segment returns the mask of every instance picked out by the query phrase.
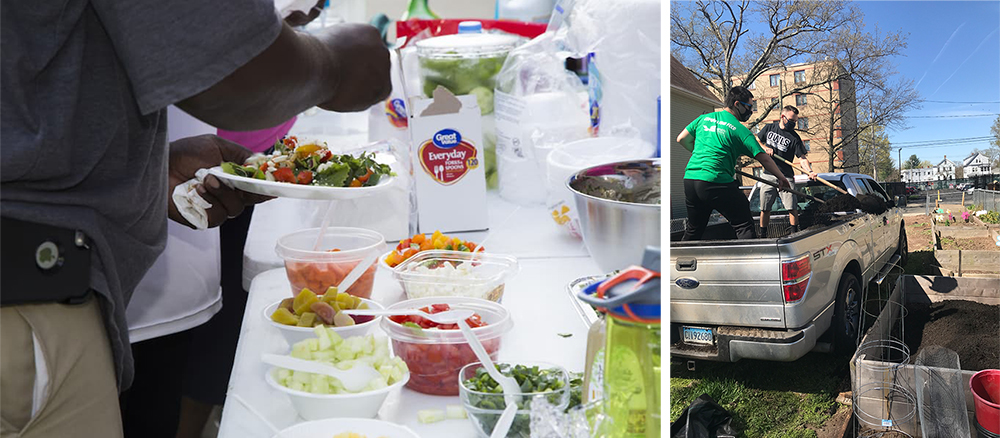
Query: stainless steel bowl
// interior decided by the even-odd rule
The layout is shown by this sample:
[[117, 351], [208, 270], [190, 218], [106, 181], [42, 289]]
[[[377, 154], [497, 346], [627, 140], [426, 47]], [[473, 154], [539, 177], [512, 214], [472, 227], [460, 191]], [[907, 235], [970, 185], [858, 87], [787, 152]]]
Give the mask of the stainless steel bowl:
[[661, 182], [660, 159], [646, 159], [611, 163], [594, 166], [575, 173], [566, 183], [573, 195], [579, 213], [584, 243], [601, 270], [608, 272], [641, 264], [644, 251], [647, 246], [660, 246], [660, 200]]

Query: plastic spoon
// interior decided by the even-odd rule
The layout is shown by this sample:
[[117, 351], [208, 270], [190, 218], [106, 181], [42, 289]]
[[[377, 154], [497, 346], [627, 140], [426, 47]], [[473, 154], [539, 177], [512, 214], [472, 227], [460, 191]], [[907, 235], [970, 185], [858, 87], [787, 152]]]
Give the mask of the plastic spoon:
[[320, 226], [319, 232], [315, 243], [312, 251], [318, 251], [320, 245], [324, 236], [330, 220], [330, 215], [333, 211], [334, 201], [330, 200], [327, 205], [327, 208]]
[[491, 434], [491, 438], [504, 437], [508, 432], [517, 409], [516, 400], [514, 394], [520, 393], [520, 388], [515, 379], [502, 375], [497, 368], [479, 340], [472, 332], [466, 321], [463, 319], [456, 322], [471, 348], [487, 372], [494, 380], [500, 384], [503, 390], [506, 407]]
[[373, 253], [368, 256], [352, 269], [346, 277], [335, 287], [338, 292], [346, 292], [363, 274], [378, 258], [379, 254]]
[[275, 366], [296, 371], [326, 375], [338, 379], [349, 392], [358, 392], [365, 388], [372, 380], [381, 375], [370, 365], [356, 362], [350, 369], [343, 370], [324, 363], [304, 360], [288, 356], [264, 353], [262, 357], [263, 362]]
[[433, 314], [426, 313], [418, 309], [349, 309], [341, 311], [347, 315], [370, 316], [381, 316], [410, 315], [419, 316], [439, 324], [450, 324], [465, 320], [474, 314], [473, 310], [459, 309], [455, 309]]

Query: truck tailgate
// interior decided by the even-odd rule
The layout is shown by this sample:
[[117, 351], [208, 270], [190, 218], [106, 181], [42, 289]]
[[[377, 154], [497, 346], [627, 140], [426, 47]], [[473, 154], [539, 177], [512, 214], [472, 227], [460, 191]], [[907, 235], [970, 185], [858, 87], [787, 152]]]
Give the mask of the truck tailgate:
[[677, 246], [670, 248], [670, 310], [672, 323], [696, 323], [700, 325], [715, 325], [785, 329], [784, 302], [781, 284], [780, 260], [776, 242], [731, 245]]

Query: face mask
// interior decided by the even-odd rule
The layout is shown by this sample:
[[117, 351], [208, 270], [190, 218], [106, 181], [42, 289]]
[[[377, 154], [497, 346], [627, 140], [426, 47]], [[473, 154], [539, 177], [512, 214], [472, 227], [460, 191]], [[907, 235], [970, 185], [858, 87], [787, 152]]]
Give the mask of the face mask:
[[737, 104], [735, 105], [736, 115], [737, 119], [741, 122], [746, 122], [750, 117], [752, 113], [751, 106], [745, 103], [737, 101]]
[[786, 119], [786, 123], [784, 127], [785, 131], [793, 131], [795, 128], [796, 122], [789, 120]]

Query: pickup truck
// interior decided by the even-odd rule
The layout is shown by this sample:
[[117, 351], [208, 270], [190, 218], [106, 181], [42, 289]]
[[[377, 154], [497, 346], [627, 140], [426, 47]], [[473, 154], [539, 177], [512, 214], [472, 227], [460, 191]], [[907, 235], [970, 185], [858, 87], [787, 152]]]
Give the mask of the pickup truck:
[[[855, 351], [858, 340], [862, 299], [870, 282], [881, 283], [892, 267], [905, 263], [907, 248], [902, 212], [877, 182], [867, 175], [848, 173], [825, 173], [818, 175], [854, 196], [865, 194], [882, 198], [889, 209], [878, 215], [860, 211], [828, 214], [815, 213], [818, 202], [799, 197], [800, 231], [791, 233], [787, 221], [787, 210], [779, 210], [780, 200], [776, 202], [771, 219], [768, 237], [738, 241], [731, 226], [721, 217], [710, 223], [702, 241], [681, 241], [683, 219], [671, 220], [670, 279], [670, 331], [671, 355], [683, 358], [731, 362], [746, 359], [794, 361], [814, 349], [847, 353]], [[798, 190], [827, 201], [841, 193], [817, 181], [797, 185]], [[759, 215], [759, 190], [756, 186], [750, 194], [751, 209]]]

